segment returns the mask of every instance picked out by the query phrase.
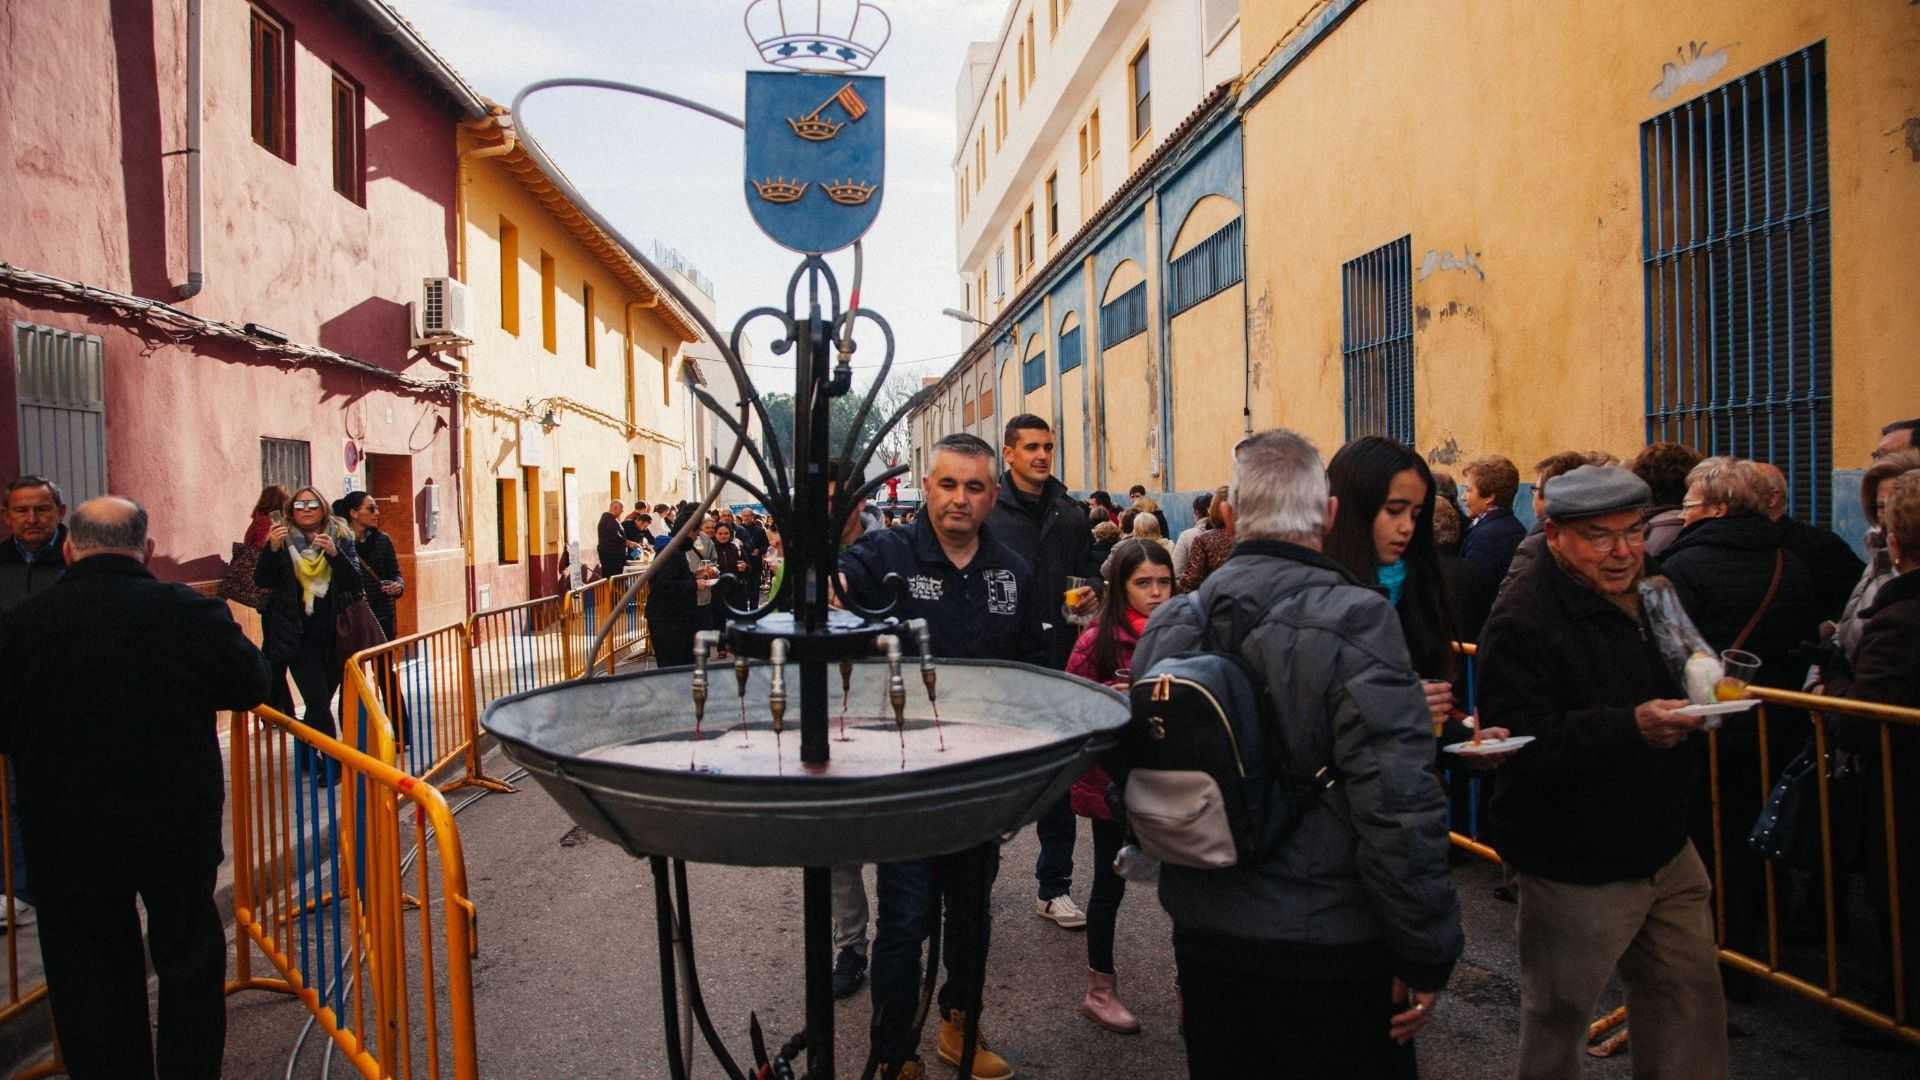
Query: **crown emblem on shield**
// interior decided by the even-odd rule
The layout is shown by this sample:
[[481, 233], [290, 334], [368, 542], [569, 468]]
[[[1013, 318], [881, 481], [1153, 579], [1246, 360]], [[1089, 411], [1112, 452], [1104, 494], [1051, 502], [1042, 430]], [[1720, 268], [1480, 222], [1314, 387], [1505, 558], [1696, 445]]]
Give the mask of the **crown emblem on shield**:
[[865, 0], [752, 0], [744, 15], [745, 28], [765, 62], [779, 67], [812, 72], [852, 73], [866, 71], [891, 37], [891, 20], [878, 6]]

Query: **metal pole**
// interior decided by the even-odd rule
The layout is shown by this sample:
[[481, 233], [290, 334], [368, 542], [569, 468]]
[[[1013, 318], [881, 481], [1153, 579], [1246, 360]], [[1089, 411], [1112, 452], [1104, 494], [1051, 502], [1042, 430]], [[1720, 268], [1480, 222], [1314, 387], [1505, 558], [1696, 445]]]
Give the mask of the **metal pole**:
[[811, 1077], [828, 1078], [834, 1076], [834, 999], [832, 991], [832, 930], [830, 869], [823, 867], [803, 868], [804, 951], [808, 1072]]

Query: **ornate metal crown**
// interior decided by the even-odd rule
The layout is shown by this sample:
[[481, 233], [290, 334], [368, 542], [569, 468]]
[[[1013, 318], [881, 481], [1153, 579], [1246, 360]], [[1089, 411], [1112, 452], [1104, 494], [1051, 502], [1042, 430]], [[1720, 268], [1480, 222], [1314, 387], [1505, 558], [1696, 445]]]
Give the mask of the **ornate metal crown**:
[[866, 0], [752, 0], [744, 15], [745, 28], [766, 63], [802, 71], [847, 73], [865, 71], [891, 38], [891, 21], [882, 9]]

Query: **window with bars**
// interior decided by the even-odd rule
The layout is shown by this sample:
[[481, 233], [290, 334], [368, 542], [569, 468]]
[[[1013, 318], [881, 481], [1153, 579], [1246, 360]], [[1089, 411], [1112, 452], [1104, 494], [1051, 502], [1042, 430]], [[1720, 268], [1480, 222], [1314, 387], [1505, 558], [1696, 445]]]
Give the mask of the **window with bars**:
[[263, 486], [279, 484], [291, 492], [295, 492], [311, 483], [311, 445], [308, 441], [268, 437], [260, 438], [261, 475]]
[[290, 54], [288, 30], [283, 22], [256, 7], [250, 13], [251, 131], [256, 144], [287, 160], [293, 160], [291, 83], [288, 74]]
[[333, 148], [332, 161], [334, 191], [354, 202], [363, 204], [365, 165], [363, 131], [363, 96], [360, 87], [337, 70], [332, 77], [331, 99]]
[[38, 475], [55, 481], [69, 506], [108, 492], [105, 445], [104, 354], [102, 338], [24, 322], [13, 323], [19, 427], [20, 470], [23, 475]]
[[1242, 219], [1236, 218], [1172, 261], [1169, 268], [1169, 317], [1176, 315], [1241, 281], [1243, 277]]
[[1080, 328], [1077, 326], [1062, 333], [1059, 338], [1059, 371], [1064, 374], [1079, 367], [1083, 359], [1083, 351]]
[[1043, 349], [1027, 357], [1022, 364], [1022, 373], [1023, 393], [1031, 393], [1047, 384], [1047, 355]]
[[1414, 438], [1413, 325], [1411, 243], [1410, 234], [1345, 263], [1341, 270], [1343, 306], [1343, 360], [1345, 391], [1345, 433], [1347, 440], [1366, 435], [1382, 435], [1412, 446]]
[[1831, 521], [1831, 289], [1824, 44], [1815, 44], [1710, 91], [1642, 124], [1647, 439], [1683, 442], [1706, 454], [1735, 454], [1774, 463], [1788, 478], [1788, 511], [1823, 526]]
[[1102, 349], [1109, 349], [1144, 331], [1146, 327], [1146, 286], [1144, 280], [1100, 308]]

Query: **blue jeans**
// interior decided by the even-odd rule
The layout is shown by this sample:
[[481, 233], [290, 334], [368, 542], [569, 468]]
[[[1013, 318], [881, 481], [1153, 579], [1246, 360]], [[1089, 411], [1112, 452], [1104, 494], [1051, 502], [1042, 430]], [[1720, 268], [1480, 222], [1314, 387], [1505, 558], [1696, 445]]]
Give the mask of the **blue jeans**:
[[945, 913], [942, 953], [947, 977], [938, 994], [940, 1015], [968, 1008], [983, 988], [986, 957], [983, 945], [991, 923], [984, 901], [999, 866], [998, 844], [925, 860], [876, 865], [878, 912], [871, 959], [872, 1047], [881, 1063], [896, 1064], [916, 1057], [921, 1033], [912, 1023], [920, 992], [922, 946], [929, 938], [937, 918], [936, 899], [943, 901]]
[[1068, 894], [1071, 886], [1076, 835], [1076, 818], [1071, 809], [1070, 795], [1063, 794], [1056, 803], [1049, 807], [1036, 822], [1035, 827], [1040, 849], [1035, 868], [1038, 900], [1046, 901]]

